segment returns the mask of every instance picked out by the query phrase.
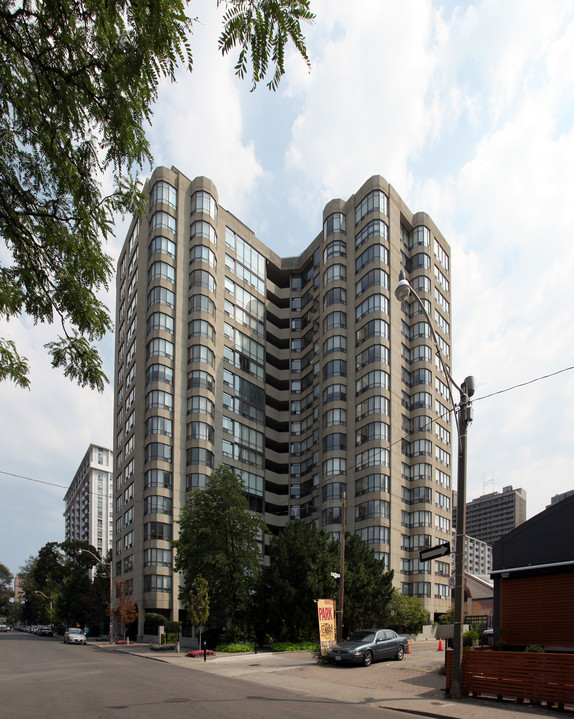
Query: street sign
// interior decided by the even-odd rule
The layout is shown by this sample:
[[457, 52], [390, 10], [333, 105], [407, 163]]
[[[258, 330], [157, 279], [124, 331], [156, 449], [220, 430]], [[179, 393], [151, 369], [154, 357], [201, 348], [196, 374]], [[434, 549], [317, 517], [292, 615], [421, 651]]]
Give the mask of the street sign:
[[425, 549], [419, 551], [419, 559], [421, 562], [430, 560], [435, 558], [444, 556], [450, 554], [450, 543], [446, 542], [437, 546]]

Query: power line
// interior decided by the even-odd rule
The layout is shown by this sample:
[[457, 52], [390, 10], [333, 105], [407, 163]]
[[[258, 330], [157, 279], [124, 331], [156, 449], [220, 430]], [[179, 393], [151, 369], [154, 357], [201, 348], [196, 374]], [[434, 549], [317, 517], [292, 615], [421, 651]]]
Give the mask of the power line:
[[[472, 398], [472, 402], [475, 402], [490, 398], [546, 379], [551, 378], [563, 373], [574, 370], [574, 366], [570, 366], [551, 373], [520, 383], [516, 384], [504, 389], [479, 397]], [[62, 485], [10, 472], [0, 469], [0, 474], [41, 484], [68, 490], [70, 485]], [[387, 449], [389, 449], [406, 437], [410, 436], [413, 433], [408, 433], [394, 442], [388, 444]], [[433, 424], [436, 418], [433, 418], [428, 424]], [[439, 419], [443, 419], [446, 414], [438, 417]], [[96, 496], [94, 491], [89, 493]], [[142, 500], [135, 500], [141, 503]], [[449, 410], [448, 413], [449, 415], [452, 410]]]

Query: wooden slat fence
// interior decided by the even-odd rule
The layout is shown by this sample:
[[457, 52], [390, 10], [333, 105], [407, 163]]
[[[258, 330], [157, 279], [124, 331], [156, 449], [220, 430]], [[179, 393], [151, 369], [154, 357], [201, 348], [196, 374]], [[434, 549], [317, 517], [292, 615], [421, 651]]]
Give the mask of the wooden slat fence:
[[[532, 702], [563, 705], [574, 705], [574, 654], [521, 652], [510, 652], [490, 650], [463, 651], [462, 670], [462, 687], [464, 692], [475, 696], [486, 695]], [[451, 688], [453, 651], [448, 649], [446, 659], [447, 667], [446, 690]]]

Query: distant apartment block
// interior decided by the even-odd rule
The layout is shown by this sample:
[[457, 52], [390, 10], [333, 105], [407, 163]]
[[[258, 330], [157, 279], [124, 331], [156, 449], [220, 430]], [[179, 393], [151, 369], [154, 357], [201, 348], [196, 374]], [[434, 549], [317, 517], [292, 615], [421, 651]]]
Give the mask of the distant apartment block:
[[[469, 574], [480, 577], [489, 576], [492, 569], [492, 547], [488, 544], [471, 536], [466, 535], [465, 540], [465, 558], [464, 571]], [[455, 553], [451, 553], [452, 565], [453, 574], [455, 570]], [[452, 546], [455, 547], [456, 543], [455, 538], [457, 537], [453, 531]]]
[[[521, 524], [526, 520], [526, 491], [522, 489], [514, 489], [511, 485], [503, 488], [503, 492], [493, 492], [477, 498], [466, 504], [466, 534], [484, 542], [491, 546], [503, 536]], [[453, 523], [456, 528], [456, 503], [453, 509]]]
[[574, 489], [566, 492], [555, 495], [551, 498], [551, 502], [550, 506], [551, 506], [569, 497], [574, 496]]
[[109, 449], [91, 444], [84, 457], [72, 481], [64, 499], [66, 505], [64, 513], [65, 521], [65, 541], [79, 540], [88, 542], [97, 549], [101, 557], [105, 557], [112, 545], [113, 519], [113, 452]]

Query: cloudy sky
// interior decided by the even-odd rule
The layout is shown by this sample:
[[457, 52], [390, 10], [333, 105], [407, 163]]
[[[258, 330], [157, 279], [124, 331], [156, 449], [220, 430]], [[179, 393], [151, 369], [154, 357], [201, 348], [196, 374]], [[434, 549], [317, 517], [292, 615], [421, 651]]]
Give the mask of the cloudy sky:
[[[509, 485], [526, 489], [528, 517], [544, 509], [554, 494], [574, 489], [574, 305], [569, 284], [574, 274], [574, 227], [569, 220], [574, 184], [574, 2], [570, 0], [478, 0], [472, 3], [442, 0], [311, 0], [318, 20], [305, 32], [313, 70], [292, 54], [286, 76], [275, 94], [262, 87], [255, 92], [233, 76], [234, 59], [217, 56], [218, 18], [214, 0], [194, 0], [191, 11], [200, 18], [193, 35], [195, 71], [162, 88], [150, 134], [156, 164], [174, 165], [190, 178], [204, 174], [216, 183], [221, 204], [246, 222], [260, 239], [282, 256], [298, 255], [320, 231], [323, 206], [332, 198], [348, 199], [373, 173], [386, 177], [413, 211], [428, 211], [452, 247], [453, 373], [456, 382], [474, 374], [477, 386], [468, 444], [468, 500]], [[14, 572], [47, 542], [63, 540], [63, 496], [90, 442], [112, 447], [113, 387], [101, 395], [81, 390], [52, 370], [41, 346], [55, 336], [52, 330], [23, 321], [0, 326], [2, 335], [13, 337], [32, 364], [30, 392], [0, 383], [3, 426], [0, 438], [0, 560]], [[113, 337], [102, 344], [108, 375], [113, 376]], [[119, 223], [117, 241], [107, 249], [116, 259], [126, 228]]]

